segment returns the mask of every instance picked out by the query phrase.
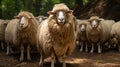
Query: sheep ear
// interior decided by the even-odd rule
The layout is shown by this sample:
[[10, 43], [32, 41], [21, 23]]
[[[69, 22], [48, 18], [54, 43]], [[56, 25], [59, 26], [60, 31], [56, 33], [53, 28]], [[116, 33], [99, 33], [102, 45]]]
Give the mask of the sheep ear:
[[50, 11], [46, 13], [50, 14], [54, 14], [56, 13], [52, 11]]
[[72, 13], [73, 11], [74, 10], [70, 10], [65, 13]]
[[15, 19], [19, 19], [21, 17], [17, 16], [14, 16]]
[[89, 20], [88, 18], [88, 22], [91, 22], [90, 18]]
[[102, 21], [105, 19], [101, 18], [98, 20]]
[[47, 17], [42, 17], [45, 19], [47, 19]]
[[35, 17], [35, 19], [40, 19], [37, 17]]

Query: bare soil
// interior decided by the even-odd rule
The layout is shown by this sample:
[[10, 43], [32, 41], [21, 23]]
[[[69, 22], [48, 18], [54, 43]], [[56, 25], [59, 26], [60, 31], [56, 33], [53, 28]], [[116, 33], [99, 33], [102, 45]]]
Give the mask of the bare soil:
[[[75, 51], [72, 56], [67, 58], [66, 63], [67, 63], [67, 67], [120, 67], [120, 53], [118, 51], [114, 50], [109, 50], [104, 52], [100, 54], [96, 53], [91, 53], [79, 52], [79, 50], [75, 50]], [[15, 53], [11, 55], [7, 56], [4, 51], [0, 51], [0, 67], [40, 67], [38, 66], [39, 58], [39, 54], [37, 53], [31, 53], [32, 61], [26, 61], [26, 60], [22, 62], [21, 62], [17, 59], [19, 59], [19, 54], [20, 56], [19, 52]], [[47, 60], [45, 64], [44, 62], [44, 67], [50, 67], [50, 62], [48, 61], [47, 63]], [[55, 64], [55, 67], [62, 67], [62, 63], [58, 64]]]

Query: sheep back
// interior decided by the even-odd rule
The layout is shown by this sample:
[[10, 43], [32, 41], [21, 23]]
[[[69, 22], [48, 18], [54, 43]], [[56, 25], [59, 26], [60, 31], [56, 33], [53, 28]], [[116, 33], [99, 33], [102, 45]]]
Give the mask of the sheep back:
[[103, 30], [103, 35], [102, 33], [101, 41], [103, 41], [104, 42], [109, 40], [110, 38], [110, 34], [111, 36], [110, 32], [111, 34], [112, 25], [116, 22], [112, 20], [102, 20], [101, 22]]
[[8, 43], [15, 44], [13, 45], [17, 44], [17, 35], [16, 37], [17, 33], [17, 28], [19, 20], [17, 19], [14, 19], [10, 20], [10, 21], [7, 25], [5, 32], [5, 41]]

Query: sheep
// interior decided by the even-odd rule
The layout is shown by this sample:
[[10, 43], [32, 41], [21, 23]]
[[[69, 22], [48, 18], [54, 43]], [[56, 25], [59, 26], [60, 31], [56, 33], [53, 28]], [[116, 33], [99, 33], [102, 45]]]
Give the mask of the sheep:
[[120, 35], [120, 30], [119, 32], [120, 26], [120, 21], [116, 22], [115, 24], [113, 24], [111, 32], [111, 42], [112, 42], [110, 46], [113, 47], [113, 46], [118, 48], [119, 53], [120, 51], [120, 47], [119, 42], [120, 44], [120, 37], [119, 39]]
[[7, 46], [8, 44], [7, 48], [8, 46], [7, 50], [7, 54], [9, 54], [10, 49], [9, 44], [10, 43], [14, 45], [15, 46], [19, 46], [21, 51], [20, 57], [20, 61], [23, 61], [24, 59], [24, 51], [26, 46], [27, 52], [27, 60], [31, 60], [30, 53], [30, 46], [35, 46], [36, 44], [36, 36], [37, 32], [38, 24], [37, 20], [35, 18], [32, 13], [25, 11], [20, 12], [17, 16], [15, 16], [16, 19], [11, 20], [8, 24], [5, 31], [5, 37], [7, 44], [8, 42]]
[[88, 24], [88, 21], [86, 20], [77, 20], [78, 24], [77, 22], [77, 35], [76, 39], [79, 43], [78, 44], [80, 43], [81, 47], [80, 50], [82, 53], [83, 49], [84, 43], [85, 45], [85, 51], [88, 52], [88, 48], [87, 43], [88, 42], [87, 37], [87, 33], [86, 29]]
[[8, 24], [5, 30], [5, 41], [7, 45], [7, 50], [6, 54], [8, 55], [13, 52], [11, 47], [10, 44], [18, 45], [16, 44], [18, 44], [17, 41], [17, 27], [19, 20], [17, 19], [11, 19]]
[[57, 60], [58, 62], [61, 57], [63, 60], [63, 67], [66, 67], [65, 58], [69, 55], [71, 55], [75, 47], [75, 24], [74, 26], [75, 22], [75, 19], [72, 13], [72, 9], [71, 11], [65, 4], [61, 3], [59, 4], [55, 4], [53, 8], [53, 10], [48, 12], [49, 16], [48, 18], [39, 25], [37, 35], [37, 46], [39, 51], [41, 55], [40, 61], [39, 64], [41, 66], [43, 66], [43, 62], [44, 56], [46, 57], [50, 57], [52, 58], [51, 63], [51, 67], [54, 67], [54, 61], [56, 58], [56, 62]]
[[110, 37], [110, 33], [112, 26], [115, 22], [112, 20], [107, 20], [101, 19], [97, 16], [93, 16], [88, 20], [89, 22], [89, 24], [87, 28], [87, 34], [88, 38], [87, 36], [89, 42], [91, 42], [92, 47], [90, 52], [93, 53], [94, 49], [94, 45], [97, 44], [98, 48], [98, 53], [102, 53], [101, 52], [102, 47], [101, 47], [105, 42], [109, 41]]
[[39, 24], [44, 20], [48, 18], [45, 16], [39, 16], [34, 18], [36, 18], [36, 19], [39, 23]]
[[7, 23], [10, 21], [8, 20], [0, 20], [0, 37], [1, 47], [2, 51], [4, 49], [5, 39], [5, 29], [7, 25]]

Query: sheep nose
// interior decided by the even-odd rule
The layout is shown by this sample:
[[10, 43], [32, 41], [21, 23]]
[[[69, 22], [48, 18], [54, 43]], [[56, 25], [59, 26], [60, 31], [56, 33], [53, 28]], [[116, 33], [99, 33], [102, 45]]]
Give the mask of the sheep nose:
[[85, 31], [85, 29], [81, 29], [81, 31]]
[[97, 26], [98, 25], [93, 25], [93, 28], [96, 28]]
[[24, 24], [20, 24], [20, 25], [22, 28]]
[[59, 18], [60, 22], [64, 22], [64, 18], [60, 18], [60, 20]]

